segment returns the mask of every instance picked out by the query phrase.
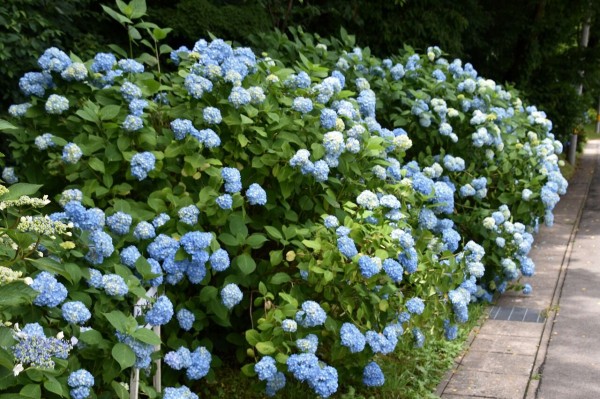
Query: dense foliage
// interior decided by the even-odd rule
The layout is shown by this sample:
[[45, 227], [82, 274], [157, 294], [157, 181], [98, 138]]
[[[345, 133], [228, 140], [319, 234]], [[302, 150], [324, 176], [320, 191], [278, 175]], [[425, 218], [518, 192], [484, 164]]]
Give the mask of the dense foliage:
[[[9, 268], [2, 270], [1, 291], [20, 294], [0, 303], [0, 373], [0, 388], [10, 396], [127, 398], [132, 369], [140, 369], [141, 392], [156, 398], [151, 376], [162, 369], [163, 398], [197, 397], [206, 380], [216, 381], [223, 365], [239, 364], [245, 374], [259, 379], [270, 396], [292, 379], [306, 384], [318, 395], [327, 398], [346, 386], [380, 387], [385, 381], [380, 365], [398, 346], [420, 350], [432, 336], [454, 339], [472, 301], [486, 300], [535, 273], [528, 254], [540, 219], [552, 225], [552, 210], [567, 187], [557, 165], [561, 148], [544, 113], [522, 103], [516, 91], [480, 77], [472, 65], [446, 59], [438, 47], [430, 47], [421, 55], [410, 48], [383, 60], [356, 46], [351, 35], [330, 42], [298, 31], [293, 41], [273, 35], [262, 38], [273, 49], [269, 56], [258, 57], [248, 48], [232, 46], [220, 39], [198, 40], [191, 48], [160, 45], [170, 31], [141, 20], [147, 9], [141, 0], [106, 11], [129, 31], [130, 52], [138, 45], [151, 51], [136, 58], [115, 47], [86, 61], [53, 47], [38, 57], [38, 70], [26, 73], [18, 82], [27, 102], [10, 106], [10, 121], [0, 121], [0, 129], [9, 139], [13, 162], [2, 169], [1, 209], [7, 222], [1, 254]], [[50, 217], [22, 215], [43, 205], [56, 207]], [[27, 198], [38, 188], [40, 183], [55, 203]]]

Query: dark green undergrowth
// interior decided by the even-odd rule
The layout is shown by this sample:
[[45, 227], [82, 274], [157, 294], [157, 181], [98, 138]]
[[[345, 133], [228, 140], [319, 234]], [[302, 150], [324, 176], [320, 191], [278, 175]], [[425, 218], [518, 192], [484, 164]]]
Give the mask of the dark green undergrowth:
[[[486, 312], [487, 304], [473, 304], [469, 310], [469, 321], [460, 328], [459, 336], [451, 342], [445, 339], [434, 340], [431, 336], [427, 336], [426, 342], [423, 348], [415, 351], [411, 341], [400, 343], [394, 355], [382, 356], [376, 360], [387, 377], [383, 387], [368, 389], [358, 379], [353, 386], [340, 386], [338, 392], [329, 398], [346, 399], [426, 399], [440, 398], [435, 393], [437, 387], [449, 370], [453, 367], [455, 359], [466, 349], [467, 341], [470, 331], [481, 323]], [[257, 383], [257, 379], [247, 377], [234, 367], [228, 368], [225, 363], [219, 373], [220, 377], [217, 383], [205, 385], [205, 391], [197, 393], [206, 397], [260, 399], [266, 398], [263, 384]], [[286, 387], [276, 395], [278, 399], [315, 399], [315, 393], [308, 386], [297, 381], [288, 379]]]

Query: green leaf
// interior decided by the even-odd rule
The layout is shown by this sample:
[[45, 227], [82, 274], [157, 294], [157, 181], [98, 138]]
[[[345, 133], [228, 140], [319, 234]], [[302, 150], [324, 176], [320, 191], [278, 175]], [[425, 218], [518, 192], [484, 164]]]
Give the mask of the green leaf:
[[101, 5], [102, 9], [110, 16], [117, 21], [122, 24], [126, 24], [126, 23], [130, 24], [134, 23], [130, 19], [123, 15], [118, 13], [110, 8], [104, 5]]
[[216, 287], [210, 286], [205, 286], [200, 292], [199, 297], [199, 301], [204, 303], [209, 301], [217, 297], [218, 291]]
[[252, 273], [256, 268], [256, 263], [252, 257], [248, 254], [244, 253], [235, 258], [234, 261], [238, 266], [240, 270], [244, 275], [248, 275]]
[[141, 256], [139, 256], [134, 265], [136, 269], [144, 280], [149, 280], [157, 276], [153, 272], [152, 274], [151, 266], [145, 257]]
[[93, 330], [88, 330], [81, 333], [80, 332], [79, 340], [86, 344], [93, 346], [100, 344], [103, 340], [101, 333], [97, 331], [92, 329]]
[[261, 281], [260, 283], [259, 281], [258, 289], [261, 294], [262, 295], [266, 295], [268, 291], [268, 290], [265, 284]]
[[121, 109], [121, 105], [117, 105], [111, 104], [112, 105], [107, 105], [101, 108], [100, 113], [100, 119], [104, 121], [113, 120], [119, 113]]
[[269, 282], [274, 285], [278, 285], [291, 281], [291, 277], [286, 273], [282, 272], [278, 272], [272, 276]]
[[278, 240], [282, 240], [284, 238], [283, 237], [280, 231], [276, 228], [272, 226], [264, 226], [265, 229], [270, 236]]
[[6, 201], [7, 200], [14, 200], [18, 199], [22, 196], [31, 196], [37, 192], [43, 185], [32, 184], [26, 183], [17, 183], [8, 187], [9, 192], [4, 194], [5, 195], [0, 196], [0, 200]]
[[256, 373], [254, 369], [254, 365], [253, 363], [251, 364], [247, 364], [243, 366], [241, 370], [244, 375], [248, 377], [252, 377], [256, 375]]
[[0, 119], [0, 131], [14, 130], [18, 129], [18, 127], [13, 125], [7, 121], [3, 119]]
[[115, 311], [108, 313], [103, 313], [103, 314], [112, 326], [118, 331], [123, 333], [127, 332], [127, 328], [129, 321], [128, 317], [120, 311]]
[[140, 328], [135, 331], [132, 335], [134, 338], [145, 343], [152, 345], [160, 345], [161, 341], [159, 337], [152, 330], [144, 328]]
[[293, 296], [286, 293], [280, 292], [278, 295], [285, 301], [290, 304], [297, 308], [298, 306], [298, 302]]
[[111, 385], [116, 394], [119, 399], [129, 399], [130, 397], [129, 391], [127, 391], [123, 385], [116, 381], [111, 381]]
[[255, 249], [262, 247], [265, 242], [269, 239], [262, 234], [256, 233], [251, 235], [246, 239], [246, 244]]
[[105, 166], [103, 161], [95, 157], [91, 157], [88, 162], [89, 166], [94, 170], [99, 172], [103, 174], [105, 173]]
[[167, 37], [168, 33], [172, 31], [172, 29], [170, 28], [156, 28], [152, 30], [152, 35], [155, 40], [158, 41], [165, 39]]
[[65, 397], [64, 390], [63, 392], [63, 387], [57, 379], [51, 376], [47, 376], [47, 380], [43, 383], [45, 390], [46, 390], [53, 393], [58, 395], [61, 397]]
[[266, 355], [270, 355], [276, 352], [276, 349], [272, 342], [268, 341], [264, 342], [260, 342], [256, 343], [255, 347], [261, 354]]
[[276, 266], [280, 264], [282, 262], [283, 258], [283, 251], [281, 250], [273, 250], [272, 252], [271, 250], [269, 254], [270, 258], [270, 263], [272, 266]]
[[258, 331], [251, 329], [253, 330], [247, 330], [245, 333], [246, 341], [247, 341], [249, 345], [254, 346], [258, 343], [259, 343], [261, 339], [260, 334]]
[[146, 0], [132, 0], [130, 4], [131, 8], [132, 8], [132, 12], [130, 16], [131, 19], [136, 19], [141, 17], [145, 15], [147, 10], [146, 4]]
[[239, 244], [237, 238], [232, 235], [228, 233], [223, 233], [219, 235], [219, 241], [220, 241], [226, 245], [231, 246], [238, 246]]
[[12, 370], [14, 366], [14, 359], [13, 354], [6, 350], [7, 349], [0, 348], [0, 366], [4, 367], [10, 370]]
[[33, 299], [36, 298], [39, 293], [20, 281], [16, 281], [6, 285], [0, 286], [0, 308], [17, 306], [32, 303]]
[[67, 271], [65, 270], [63, 265], [54, 260], [50, 258], [45, 257], [42, 258], [30, 260], [30, 263], [34, 265], [36, 268], [61, 275], [71, 281], [71, 277]]
[[23, 397], [35, 399], [40, 399], [41, 397], [41, 390], [40, 385], [36, 384], [27, 384], [29, 385], [25, 385], [21, 390], [20, 393]]
[[111, 352], [112, 356], [119, 364], [121, 368], [121, 371], [127, 368], [131, 367], [135, 364], [136, 358], [135, 354], [131, 348], [127, 345], [123, 343], [116, 343], [113, 347]]

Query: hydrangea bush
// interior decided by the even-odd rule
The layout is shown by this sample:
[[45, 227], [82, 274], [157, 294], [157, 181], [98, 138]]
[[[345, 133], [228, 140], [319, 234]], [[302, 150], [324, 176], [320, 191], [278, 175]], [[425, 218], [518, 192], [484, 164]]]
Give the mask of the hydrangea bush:
[[[215, 38], [174, 50], [158, 43], [168, 31], [146, 22], [134, 22], [144, 14], [138, 0], [109, 13], [129, 28], [130, 38], [154, 50], [135, 59], [116, 47], [85, 62], [54, 47], [39, 58], [40, 71], [27, 73], [18, 84], [31, 101], [10, 107], [11, 121], [2, 121], [0, 129], [10, 137], [15, 164], [2, 170], [5, 183], [42, 182], [55, 201], [56, 211], [43, 219], [49, 226], [67, 226], [73, 240], [64, 242], [32, 221], [30, 229], [9, 235], [24, 260], [15, 270], [33, 281], [19, 302], [2, 309], [1, 318], [27, 327], [27, 333], [10, 326], [0, 328], [3, 373], [2, 388], [15, 393], [37, 389], [42, 397], [127, 398], [131, 369], [140, 369], [140, 391], [156, 398], [151, 376], [161, 367], [164, 398], [195, 397], [205, 383], [216, 380], [223, 364], [238, 363], [245, 374], [260, 381], [269, 397], [284, 387], [289, 378], [304, 383], [318, 395], [327, 398], [347, 385], [383, 386], [385, 379], [379, 364], [399, 346], [421, 348], [431, 336], [455, 339], [458, 326], [468, 319], [468, 304], [534, 272], [528, 254], [537, 220], [551, 210], [566, 186], [557, 168], [558, 144], [552, 140], [549, 122], [535, 108], [524, 108], [514, 91], [476, 77], [473, 68], [445, 61], [434, 47], [426, 55], [406, 54], [384, 61], [368, 55], [368, 49], [343, 50], [343, 44], [286, 42], [290, 49], [299, 48], [300, 62], [280, 61]], [[43, 362], [24, 361], [23, 348], [33, 339], [50, 341], [38, 355]], [[149, 33], [150, 39], [141, 39], [140, 31]]]

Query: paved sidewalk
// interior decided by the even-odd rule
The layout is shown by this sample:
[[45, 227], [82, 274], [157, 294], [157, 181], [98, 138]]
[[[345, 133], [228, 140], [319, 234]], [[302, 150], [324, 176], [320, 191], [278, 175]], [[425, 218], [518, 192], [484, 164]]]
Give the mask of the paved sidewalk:
[[553, 228], [541, 227], [530, 255], [536, 264], [536, 275], [528, 281], [533, 286], [533, 293], [528, 296], [512, 291], [501, 296], [480, 328], [473, 332], [469, 349], [457, 362], [456, 367], [438, 387], [437, 395], [445, 399], [472, 398], [529, 399], [600, 398], [600, 340], [595, 339], [600, 327], [600, 274], [595, 274], [595, 259], [600, 260], [600, 243], [595, 245], [596, 236], [600, 236], [600, 141], [589, 141], [581, 158], [575, 176], [569, 183], [569, 190], [554, 210], [555, 222]]

